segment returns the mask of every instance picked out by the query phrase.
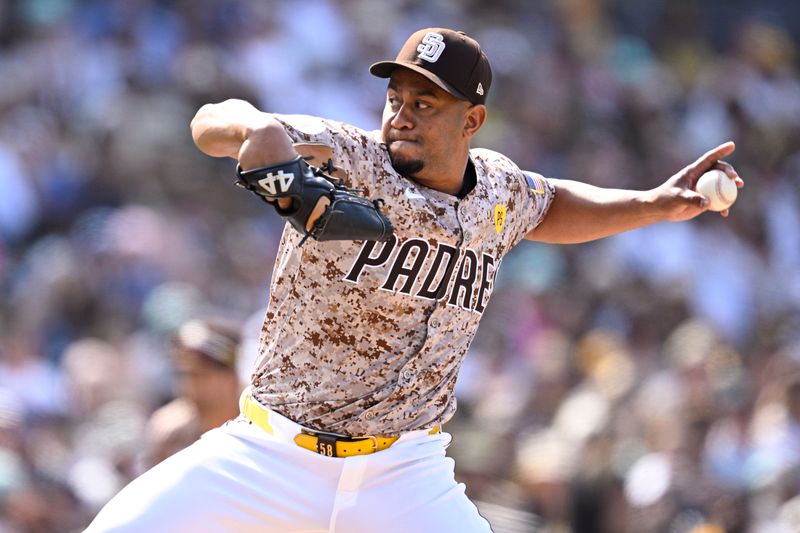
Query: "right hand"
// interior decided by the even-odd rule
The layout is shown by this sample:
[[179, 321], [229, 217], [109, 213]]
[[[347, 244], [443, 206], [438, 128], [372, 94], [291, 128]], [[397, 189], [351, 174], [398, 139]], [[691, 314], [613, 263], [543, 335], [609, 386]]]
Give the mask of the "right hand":
[[[268, 166], [293, 159], [298, 155], [294, 149], [290, 139], [283, 129], [282, 125], [273, 119], [270, 124], [251, 130], [240, 146], [236, 156], [242, 169], [247, 170]], [[291, 205], [291, 198], [281, 198], [277, 201], [281, 209], [289, 209]]]
[[[679, 171], [660, 186], [651, 191], [650, 203], [662, 212], [662, 219], [668, 221], [682, 221], [691, 219], [707, 210], [708, 200], [694, 190], [697, 182], [701, 175], [713, 168], [721, 169], [736, 183], [737, 187], [743, 187], [744, 183], [731, 165], [721, 160], [735, 151], [735, 143], [728, 141], [709, 151], [692, 163]], [[723, 216], [728, 216], [728, 209], [719, 213]]]
[[[241, 146], [237, 155], [242, 171], [271, 165], [294, 159], [298, 154], [281, 124], [273, 119], [271, 123], [264, 127], [252, 130]], [[310, 230], [315, 222], [324, 212], [331, 200], [326, 197], [320, 197], [306, 222], [306, 230]], [[293, 201], [289, 198], [281, 198], [276, 201], [281, 209], [286, 210], [291, 208]]]

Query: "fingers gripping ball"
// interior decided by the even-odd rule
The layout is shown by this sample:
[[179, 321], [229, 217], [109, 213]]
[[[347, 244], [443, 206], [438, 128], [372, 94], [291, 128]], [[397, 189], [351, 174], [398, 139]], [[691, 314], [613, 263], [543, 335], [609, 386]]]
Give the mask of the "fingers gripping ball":
[[717, 212], [722, 211], [730, 207], [735, 201], [737, 197], [738, 191], [736, 184], [723, 170], [714, 169], [705, 173], [699, 178], [695, 188], [696, 191], [709, 199], [708, 209]]
[[[345, 187], [340, 181], [327, 175], [320, 169], [310, 165], [299, 155], [295, 159], [280, 164], [244, 171], [237, 165], [238, 185], [251, 191], [272, 205], [281, 216], [288, 220], [295, 229], [304, 235], [303, 243], [308, 236], [318, 241], [339, 240], [387, 240], [393, 233], [392, 225], [380, 209], [381, 201], [365, 198], [359, 191]], [[309, 220], [320, 198], [327, 198], [330, 203], [319, 217], [310, 224]], [[286, 209], [280, 208], [276, 200], [291, 199], [291, 206]]]

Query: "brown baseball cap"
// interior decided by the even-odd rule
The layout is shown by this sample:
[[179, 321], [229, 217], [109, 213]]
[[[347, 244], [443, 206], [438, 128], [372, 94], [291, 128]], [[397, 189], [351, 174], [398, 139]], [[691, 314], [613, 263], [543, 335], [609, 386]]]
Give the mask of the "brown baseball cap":
[[389, 78], [396, 67], [405, 67], [424, 76], [457, 98], [467, 100], [474, 104], [484, 104], [492, 81], [492, 73], [488, 58], [477, 41], [463, 32], [442, 28], [429, 28], [416, 31], [406, 42], [394, 61], [377, 62], [370, 66], [370, 72], [377, 77]]

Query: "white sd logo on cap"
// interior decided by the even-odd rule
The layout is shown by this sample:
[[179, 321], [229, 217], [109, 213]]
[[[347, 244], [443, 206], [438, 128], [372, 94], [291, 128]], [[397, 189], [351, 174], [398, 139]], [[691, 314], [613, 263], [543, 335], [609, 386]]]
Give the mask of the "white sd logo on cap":
[[417, 49], [419, 58], [432, 63], [438, 60], [445, 48], [445, 44], [442, 35], [434, 32], [428, 32], [423, 38]]

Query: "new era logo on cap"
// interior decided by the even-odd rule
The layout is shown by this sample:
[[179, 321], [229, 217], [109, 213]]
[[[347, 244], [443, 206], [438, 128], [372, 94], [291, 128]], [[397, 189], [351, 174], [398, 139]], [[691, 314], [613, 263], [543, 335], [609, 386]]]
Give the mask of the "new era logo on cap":
[[373, 64], [369, 69], [373, 75], [384, 78], [389, 78], [396, 67], [408, 68], [424, 76], [457, 98], [467, 100], [474, 104], [484, 104], [493, 78], [488, 58], [477, 41], [462, 32], [443, 28], [427, 28], [416, 32], [407, 40], [394, 61], [384, 61]]

